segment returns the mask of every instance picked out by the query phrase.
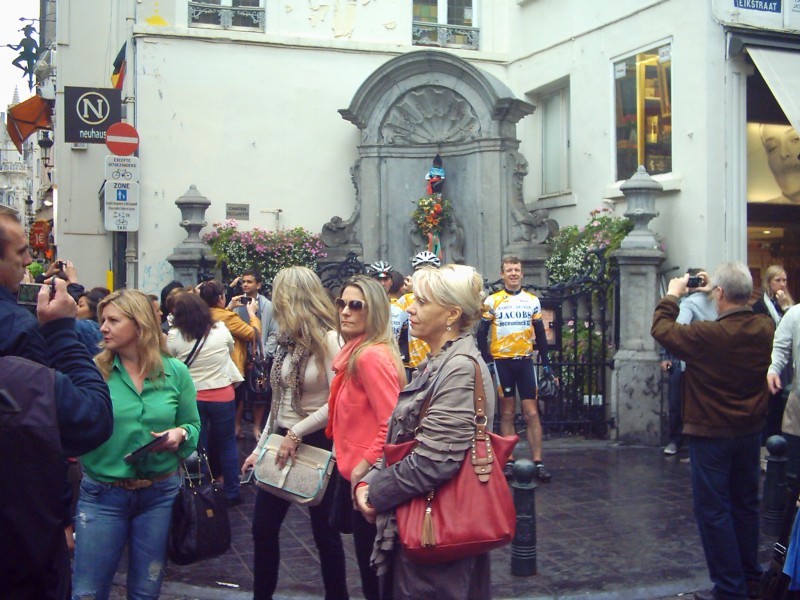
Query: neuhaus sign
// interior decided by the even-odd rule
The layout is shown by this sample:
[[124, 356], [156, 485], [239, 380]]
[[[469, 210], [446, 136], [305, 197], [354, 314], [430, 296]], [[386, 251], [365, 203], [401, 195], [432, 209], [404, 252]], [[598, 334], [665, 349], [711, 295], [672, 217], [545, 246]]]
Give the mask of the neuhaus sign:
[[109, 126], [121, 120], [121, 89], [96, 88], [64, 87], [65, 133], [65, 143], [94, 143], [101, 144], [105, 143], [106, 131]]

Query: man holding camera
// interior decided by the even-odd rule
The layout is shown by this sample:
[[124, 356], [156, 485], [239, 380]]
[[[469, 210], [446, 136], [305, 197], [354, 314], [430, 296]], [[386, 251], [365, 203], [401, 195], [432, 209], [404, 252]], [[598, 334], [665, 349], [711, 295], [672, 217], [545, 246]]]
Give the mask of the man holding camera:
[[701, 271], [698, 291], [710, 293], [719, 315], [715, 321], [701, 321], [686, 325], [676, 323], [679, 299], [687, 293], [688, 275], [670, 280], [667, 294], [656, 307], [651, 333], [656, 340], [674, 356], [686, 363], [683, 387], [683, 433], [689, 441], [694, 511], [714, 589], [695, 592], [695, 598], [702, 600], [747, 598], [758, 589], [761, 572], [758, 562], [759, 507], [758, 496], [760, 452], [760, 437], [766, 413], [768, 397], [766, 377], [770, 361], [774, 328], [769, 317], [754, 314], [748, 303], [753, 287], [752, 278], [746, 264], [728, 263], [720, 266], [711, 279]]
[[18, 304], [15, 298], [26, 268], [32, 262], [26, 237], [16, 215], [0, 211], [0, 431], [0, 533], [0, 596], [66, 600], [70, 594], [70, 565], [64, 529], [69, 514], [60, 493], [67, 480], [65, 456], [78, 456], [98, 447], [111, 436], [113, 417], [108, 387], [75, 332], [76, 302], [67, 294], [67, 282], [57, 278], [41, 287], [37, 299], [37, 318]]

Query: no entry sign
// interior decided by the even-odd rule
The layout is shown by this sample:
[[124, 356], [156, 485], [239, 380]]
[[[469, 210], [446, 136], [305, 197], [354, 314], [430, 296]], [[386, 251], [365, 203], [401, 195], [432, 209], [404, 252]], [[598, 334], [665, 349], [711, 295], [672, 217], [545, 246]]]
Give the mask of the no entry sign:
[[105, 143], [110, 151], [114, 154], [120, 156], [127, 156], [132, 154], [137, 150], [139, 142], [139, 137], [138, 133], [134, 127], [126, 123], [119, 122], [110, 126], [107, 131]]

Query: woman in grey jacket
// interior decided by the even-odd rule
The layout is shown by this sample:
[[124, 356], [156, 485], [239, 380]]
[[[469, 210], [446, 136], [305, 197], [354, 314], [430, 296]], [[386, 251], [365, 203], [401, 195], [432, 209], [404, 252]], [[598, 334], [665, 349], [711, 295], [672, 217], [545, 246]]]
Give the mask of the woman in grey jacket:
[[[478, 351], [471, 330], [480, 313], [483, 298], [482, 278], [473, 268], [460, 265], [448, 265], [440, 269], [421, 269], [414, 274], [415, 301], [408, 310], [412, 334], [430, 345], [431, 353], [418, 367], [411, 382], [400, 394], [397, 406], [389, 422], [387, 443], [395, 444], [415, 438], [417, 445], [413, 452], [390, 469], [383, 469], [380, 460], [356, 488], [357, 506], [367, 520], [377, 520], [377, 535], [371, 561], [386, 585], [392, 585], [383, 595], [397, 600], [430, 597], [438, 600], [457, 599], [481, 599], [490, 597], [489, 556], [484, 554], [437, 565], [412, 564], [400, 550], [396, 529], [395, 508], [417, 496], [423, 495], [455, 477], [474, 434], [474, 399], [475, 373], [472, 361], [466, 355], [474, 357], [481, 368], [487, 401], [487, 415], [494, 415], [494, 394], [489, 373]], [[417, 428], [421, 406], [427, 395], [431, 400], [422, 428]]]

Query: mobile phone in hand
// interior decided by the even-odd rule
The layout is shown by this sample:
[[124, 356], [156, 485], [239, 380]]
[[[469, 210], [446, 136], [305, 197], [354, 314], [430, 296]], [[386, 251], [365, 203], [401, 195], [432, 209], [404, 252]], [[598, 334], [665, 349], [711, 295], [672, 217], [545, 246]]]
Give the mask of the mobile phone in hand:
[[250, 468], [242, 475], [240, 480], [240, 484], [246, 484], [251, 483], [254, 473], [254, 468]]
[[123, 460], [128, 464], [132, 464], [137, 462], [145, 457], [147, 453], [156, 449], [168, 439], [168, 433], [165, 433], [130, 453], [124, 456]]

